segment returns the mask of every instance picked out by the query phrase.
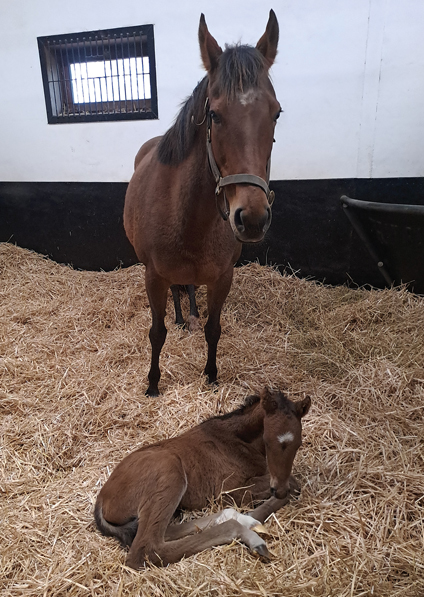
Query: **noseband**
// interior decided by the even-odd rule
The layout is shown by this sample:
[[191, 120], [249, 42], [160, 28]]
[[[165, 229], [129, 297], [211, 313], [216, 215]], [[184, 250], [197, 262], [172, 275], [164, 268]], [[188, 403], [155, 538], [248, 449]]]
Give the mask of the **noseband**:
[[[270, 171], [270, 158], [267, 163], [266, 174], [266, 181], [257, 175], [249, 174], [238, 174], [222, 177], [219, 169], [213, 154], [211, 139], [211, 131], [212, 121], [211, 112], [209, 109], [209, 101], [207, 98], [205, 106], [207, 125], [207, 134], [206, 143], [209, 166], [215, 179], [216, 185], [215, 191], [217, 206], [219, 212], [224, 221], [227, 221], [230, 214], [230, 210], [228, 204], [225, 192], [225, 187], [232, 184], [246, 184], [256, 186], [262, 189], [266, 195], [269, 205], [272, 206], [275, 198], [275, 192], [269, 189]], [[218, 203], [218, 197], [223, 189], [224, 191], [223, 195], [224, 199], [224, 211]]]

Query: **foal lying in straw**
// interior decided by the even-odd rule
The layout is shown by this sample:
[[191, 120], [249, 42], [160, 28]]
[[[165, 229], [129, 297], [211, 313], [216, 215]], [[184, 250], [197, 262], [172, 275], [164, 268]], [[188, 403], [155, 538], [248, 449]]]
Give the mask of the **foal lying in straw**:
[[[213, 546], [230, 543], [237, 538], [262, 557], [270, 557], [265, 542], [252, 529], [288, 502], [290, 490], [297, 489], [297, 483], [291, 476], [292, 465], [301, 441], [301, 419], [309, 410], [311, 402], [309, 395], [299, 402], [294, 403], [281, 392], [265, 389], [258, 395], [248, 397], [242, 407], [228, 414], [212, 418], [177, 437], [143, 447], [128, 455], [116, 468], [100, 492], [95, 507], [95, 517], [98, 528], [104, 535], [117, 537], [124, 546], [130, 546], [126, 565], [136, 569], [141, 567], [147, 560], [157, 565], [169, 564]], [[206, 507], [212, 498], [216, 498], [223, 492], [229, 493], [237, 505], [258, 500], [267, 500], [246, 516], [230, 508], [213, 515], [180, 524], [170, 524], [177, 509], [197, 510]]]

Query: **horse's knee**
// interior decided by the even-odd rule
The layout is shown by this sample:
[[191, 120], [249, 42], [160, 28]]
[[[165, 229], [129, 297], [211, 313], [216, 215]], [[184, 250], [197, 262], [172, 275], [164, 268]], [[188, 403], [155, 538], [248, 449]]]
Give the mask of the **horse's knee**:
[[208, 345], [212, 345], [217, 344], [220, 338], [221, 334], [221, 325], [219, 321], [215, 322], [208, 321], [205, 326], [205, 338], [208, 344]]

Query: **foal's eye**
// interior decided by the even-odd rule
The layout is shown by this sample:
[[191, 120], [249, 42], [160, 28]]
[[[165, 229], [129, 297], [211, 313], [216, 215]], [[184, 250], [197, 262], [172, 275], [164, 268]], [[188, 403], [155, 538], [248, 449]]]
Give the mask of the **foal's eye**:
[[280, 115], [283, 110], [280, 107], [280, 109], [276, 115], [275, 114], [274, 121], [277, 121], [280, 116]]
[[211, 119], [216, 123], [220, 123], [220, 118], [218, 114], [212, 110], [210, 112]]

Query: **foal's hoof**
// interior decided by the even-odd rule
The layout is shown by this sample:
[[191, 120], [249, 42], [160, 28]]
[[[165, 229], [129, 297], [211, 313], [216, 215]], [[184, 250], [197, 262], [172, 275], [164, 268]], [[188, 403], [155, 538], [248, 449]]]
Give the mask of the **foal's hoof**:
[[261, 558], [267, 561], [269, 561], [273, 558], [267, 547], [265, 543], [262, 543], [255, 547], [253, 551]]

